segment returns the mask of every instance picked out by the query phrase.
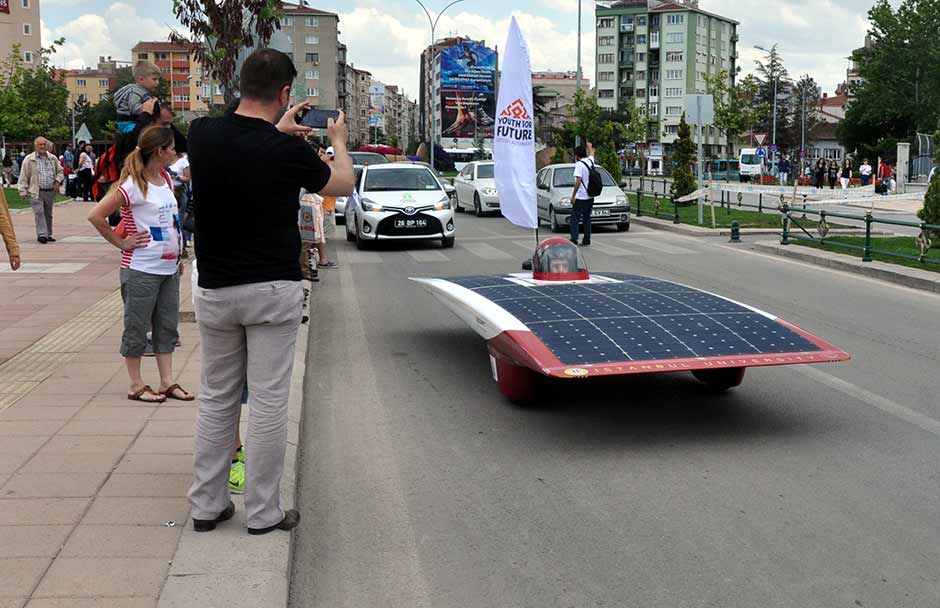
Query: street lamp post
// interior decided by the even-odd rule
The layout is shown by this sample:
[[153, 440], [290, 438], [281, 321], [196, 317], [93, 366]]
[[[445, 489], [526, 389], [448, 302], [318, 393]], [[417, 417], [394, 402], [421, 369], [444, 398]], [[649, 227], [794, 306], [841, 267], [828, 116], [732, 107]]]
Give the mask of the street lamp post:
[[[421, 7], [427, 15], [431, 29], [431, 39], [429, 65], [432, 79], [433, 75], [435, 48], [435, 32], [438, 21], [445, 12], [452, 6], [465, 0], [454, 0], [447, 5], [437, 14], [436, 18], [432, 18], [430, 13], [421, 0], [415, 0]], [[435, 133], [434, 100], [433, 95], [429, 95], [430, 109], [430, 145], [429, 158], [432, 171], [436, 171], [434, 163]], [[434, 88], [432, 80], [430, 88], [433, 93]]]
[[581, 37], [582, 15], [581, 0], [578, 0], [578, 16], [577, 39], [577, 64], [576, 69], [577, 75], [576, 86], [576, 90], [580, 91], [581, 87], [582, 75], [581, 50]]

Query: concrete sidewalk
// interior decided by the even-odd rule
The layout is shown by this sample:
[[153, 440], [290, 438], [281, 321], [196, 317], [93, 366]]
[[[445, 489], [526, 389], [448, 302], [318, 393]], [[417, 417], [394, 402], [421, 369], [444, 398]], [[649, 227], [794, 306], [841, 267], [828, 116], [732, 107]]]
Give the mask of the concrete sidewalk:
[[[156, 405], [126, 400], [127, 379], [118, 349], [122, 327], [122, 307], [117, 285], [118, 252], [98, 237], [84, 219], [88, 206], [80, 202], [56, 207], [56, 244], [41, 245], [30, 239], [32, 216], [18, 213], [14, 221], [23, 246], [24, 271], [0, 273], [0, 344], [5, 348], [0, 364], [0, 608], [42, 607], [245, 606], [286, 605], [291, 535], [279, 532], [252, 538], [245, 533], [244, 509], [238, 496], [236, 517], [210, 534], [193, 533], [185, 493], [191, 481], [195, 402], [170, 401]], [[292, 507], [307, 333], [305, 326], [299, 335], [292, 386], [288, 453], [282, 490], [285, 507]], [[177, 380], [190, 391], [198, 392], [200, 367], [198, 327], [193, 323], [180, 323], [182, 345], [174, 358]], [[154, 359], [144, 359], [144, 379], [155, 386], [158, 380]], [[182, 306], [191, 310], [188, 275], [181, 284]]]

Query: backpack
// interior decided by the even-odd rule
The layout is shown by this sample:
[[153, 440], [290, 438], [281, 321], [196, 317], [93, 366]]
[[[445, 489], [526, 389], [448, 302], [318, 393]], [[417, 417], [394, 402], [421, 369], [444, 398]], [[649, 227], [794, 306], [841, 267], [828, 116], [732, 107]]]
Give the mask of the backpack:
[[602, 179], [594, 164], [589, 165], [583, 160], [578, 161], [584, 163], [588, 170], [588, 182], [585, 186], [589, 197], [596, 197], [600, 195], [603, 189]]

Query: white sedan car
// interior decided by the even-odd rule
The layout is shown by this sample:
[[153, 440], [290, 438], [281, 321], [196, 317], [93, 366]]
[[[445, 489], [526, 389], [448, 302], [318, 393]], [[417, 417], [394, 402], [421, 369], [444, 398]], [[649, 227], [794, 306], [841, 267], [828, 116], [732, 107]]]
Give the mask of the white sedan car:
[[456, 190], [456, 210], [472, 209], [478, 217], [491, 212], [499, 212], [500, 206], [494, 178], [494, 161], [474, 161], [466, 165], [452, 181]]
[[[574, 174], [575, 165], [571, 163], [550, 165], [540, 170], [536, 176], [537, 198], [537, 215], [539, 223], [546, 221], [553, 232], [560, 232], [568, 228], [572, 207], [570, 199], [575, 181]], [[601, 194], [596, 196], [591, 215], [591, 225], [614, 224], [619, 231], [629, 230], [631, 206], [624, 193], [604, 167], [597, 165], [597, 169], [601, 177], [603, 188]]]
[[454, 214], [449, 198], [441, 181], [425, 166], [409, 163], [388, 163], [388, 164], [364, 166], [358, 177], [354, 195], [348, 199], [345, 209], [346, 237], [348, 241], [355, 241], [358, 249], [365, 249], [379, 240], [428, 239], [440, 239], [443, 247], [453, 247], [455, 240]]

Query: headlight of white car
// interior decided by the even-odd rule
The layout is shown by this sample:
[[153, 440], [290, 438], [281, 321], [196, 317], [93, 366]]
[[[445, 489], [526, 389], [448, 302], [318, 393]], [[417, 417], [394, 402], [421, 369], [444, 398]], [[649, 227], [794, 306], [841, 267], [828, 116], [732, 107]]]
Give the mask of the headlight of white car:
[[447, 197], [440, 199], [434, 206], [434, 209], [438, 211], [450, 209], [451, 207], [450, 199]]
[[483, 195], [488, 196], [496, 196], [498, 191], [494, 188], [483, 188], [482, 191]]
[[570, 207], [571, 205], [571, 201], [569, 197], [564, 197], [559, 200], [559, 206], [566, 207]]
[[369, 212], [373, 212], [382, 211], [382, 205], [374, 202], [366, 198], [361, 199], [361, 204], [364, 211]]
[[616, 199], [616, 204], [619, 205], [624, 205], [628, 202], [625, 196], [617, 196]]

